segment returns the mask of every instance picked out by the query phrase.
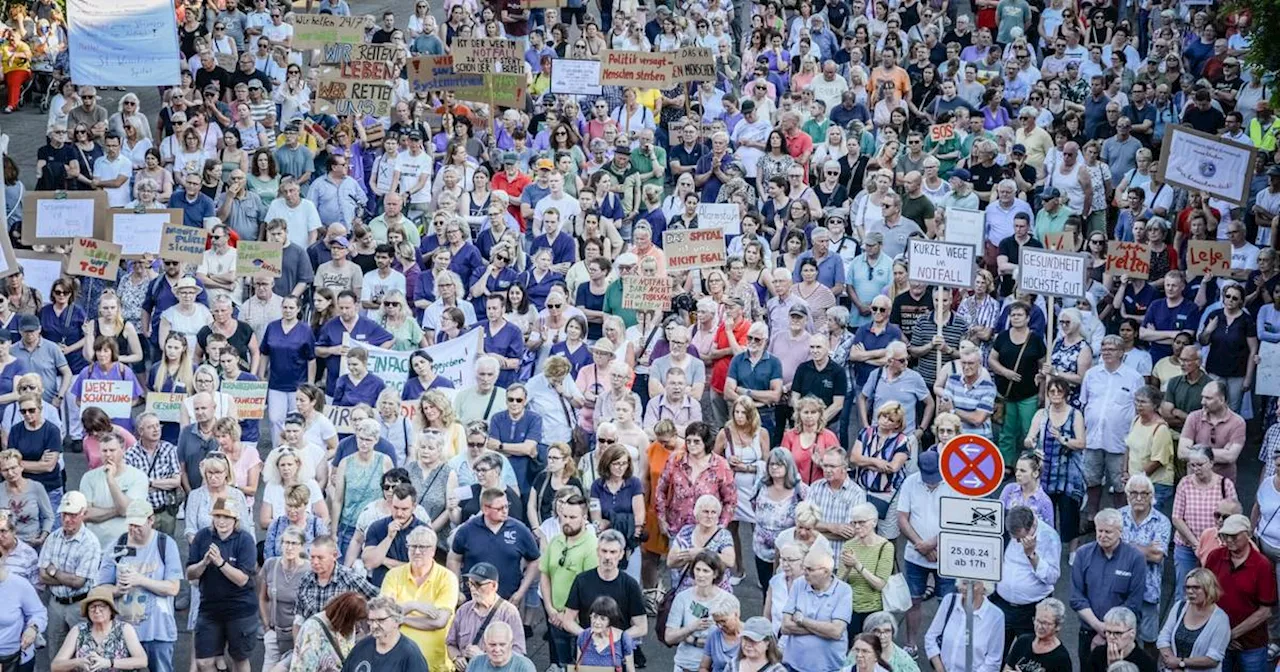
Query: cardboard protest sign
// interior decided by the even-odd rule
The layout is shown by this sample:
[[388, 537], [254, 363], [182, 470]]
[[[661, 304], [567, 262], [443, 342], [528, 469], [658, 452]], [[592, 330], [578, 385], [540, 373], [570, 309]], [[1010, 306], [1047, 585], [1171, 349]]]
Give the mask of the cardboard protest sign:
[[453, 56], [445, 56], [424, 56], [415, 58], [409, 61], [409, 82], [414, 92], [419, 92], [484, 87], [485, 81], [480, 74], [459, 74], [453, 70]]
[[366, 20], [364, 16], [344, 17], [328, 14], [306, 14], [299, 12], [291, 14], [290, 22], [293, 26], [292, 48], [296, 50], [322, 49], [326, 44], [337, 43], [360, 43], [364, 41]]
[[741, 219], [739, 207], [736, 203], [704, 203], [697, 206], [697, 215], [698, 229], [720, 229], [727, 235], [736, 235], [741, 234]]
[[354, 407], [327, 404], [325, 408], [325, 413], [327, 418], [333, 425], [336, 431], [341, 434], [351, 434], [353, 430], [350, 425], [350, 415]]
[[661, 52], [656, 53], [605, 49], [601, 51], [601, 72], [600, 83], [607, 86], [636, 87], [644, 89], [670, 89], [673, 67], [666, 53]]
[[90, 238], [77, 238], [73, 244], [66, 270], [68, 274], [101, 279], [114, 282], [118, 274], [122, 247], [117, 244]]
[[186, 226], [180, 223], [166, 225], [162, 235], [160, 251], [159, 255], [161, 259], [177, 261], [186, 264], [198, 265], [202, 260], [202, 256], [208, 242], [208, 234], [207, 230]]
[[726, 251], [724, 231], [720, 229], [700, 229], [669, 229], [664, 232], [663, 249], [666, 255], [668, 271], [680, 271], [699, 268], [704, 271], [723, 266], [726, 259]]
[[1232, 248], [1229, 242], [1192, 240], [1188, 241], [1186, 267], [1187, 276], [1203, 276], [1207, 274], [1219, 277], [1231, 277], [1231, 270]]
[[601, 77], [601, 61], [589, 59], [570, 59], [560, 58], [552, 60], [550, 91], [556, 94], [587, 95], [598, 95], [602, 94]]
[[1274, 343], [1263, 341], [1259, 343], [1259, 360], [1255, 371], [1256, 375], [1254, 390], [1257, 394], [1271, 397], [1280, 396], [1280, 343]]
[[396, 54], [396, 48], [390, 44], [352, 43], [334, 43], [324, 45], [322, 52], [322, 63], [334, 64], [342, 77], [362, 79], [392, 79], [396, 74], [390, 68]]
[[1076, 233], [1072, 232], [1061, 232], [1057, 233], [1048, 233], [1044, 235], [1043, 243], [1046, 249], [1057, 251], [1069, 251], [1073, 252], [1079, 250], [1079, 240]]
[[140, 259], [146, 254], [157, 255], [161, 249], [165, 228], [170, 225], [182, 225], [184, 212], [180, 209], [150, 210], [112, 209], [108, 212], [111, 219], [111, 232], [110, 241], [121, 246], [123, 259]]
[[27, 192], [23, 199], [23, 216], [21, 241], [25, 245], [64, 245], [79, 237], [93, 238], [103, 236], [102, 228], [105, 224], [108, 205], [105, 191], [52, 192]]
[[945, 210], [945, 223], [944, 240], [948, 242], [970, 244], [982, 250], [985, 240], [985, 217], [983, 211], [966, 209], [955, 207], [950, 207]]
[[149, 392], [146, 397], [145, 408], [146, 412], [154, 413], [161, 422], [171, 422], [176, 423], [180, 421], [180, 413], [183, 401], [187, 395], [182, 393]]
[[955, 134], [954, 123], [946, 123], [944, 124], [937, 124], [930, 126], [929, 131], [930, 140], [935, 143], [939, 143], [944, 142], [953, 138]]
[[1192, 191], [1204, 191], [1213, 196], [1237, 205], [1244, 205], [1247, 199], [1255, 165], [1254, 156], [1255, 148], [1181, 125], [1171, 125], [1166, 128], [1156, 174], [1163, 182]]
[[702, 47], [683, 47], [673, 54], [671, 59], [672, 77], [668, 83], [668, 87], [678, 83], [707, 82], [716, 81], [716, 64], [714, 52], [710, 49]]
[[322, 76], [317, 83], [317, 112], [340, 116], [368, 116], [384, 117], [390, 114], [392, 99], [392, 88], [385, 80], [369, 81], [332, 76]]
[[236, 275], [240, 277], [256, 277], [277, 278], [282, 274], [283, 256], [282, 244], [277, 242], [263, 241], [251, 241], [241, 240], [238, 245], [237, 252]]
[[460, 38], [455, 38], [451, 50], [454, 61], [454, 72], [461, 74], [487, 74], [495, 72], [512, 73], [523, 73], [523, 63], [522, 50], [516, 41], [493, 38]]
[[621, 277], [623, 290], [622, 303], [622, 309], [642, 311], [664, 311], [669, 309], [671, 301], [670, 292], [670, 278], [665, 275], [646, 276], [634, 271]]
[[909, 280], [931, 285], [969, 289], [973, 288], [976, 271], [977, 247], [964, 243], [952, 243], [911, 237], [908, 241]]
[[112, 419], [120, 419], [129, 418], [134, 399], [134, 381], [96, 380], [85, 380], [82, 384], [80, 400], [80, 407], [84, 409], [92, 406], [100, 409]]
[[224, 381], [220, 389], [232, 397], [235, 402], [239, 419], [246, 420], [261, 419], [264, 415], [268, 390], [268, 381], [246, 381]]
[[1049, 250], [1024, 245], [1020, 247], [1018, 282], [1018, 291], [1050, 296], [1069, 298], [1079, 298], [1084, 296], [1087, 285], [1087, 274], [1091, 264], [1087, 255]]
[[1109, 241], [1107, 252], [1107, 272], [1116, 275], [1126, 275], [1131, 279], [1148, 279], [1150, 270], [1150, 254], [1145, 244], [1130, 242]]

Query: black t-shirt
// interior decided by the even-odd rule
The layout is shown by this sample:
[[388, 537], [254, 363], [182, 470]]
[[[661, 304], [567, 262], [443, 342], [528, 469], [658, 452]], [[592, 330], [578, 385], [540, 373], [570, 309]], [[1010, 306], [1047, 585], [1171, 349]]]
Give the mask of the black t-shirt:
[[1033, 651], [1032, 644], [1035, 638], [1034, 634], [1026, 634], [1017, 638], [1012, 645], [1006, 660], [1006, 666], [1018, 672], [1069, 672], [1072, 668], [1072, 662], [1068, 651], [1065, 646], [1060, 643], [1058, 647], [1046, 654], [1038, 654]]
[[890, 316], [890, 322], [899, 326], [905, 339], [909, 341], [911, 337], [911, 331], [917, 320], [932, 311], [931, 292], [925, 291], [918, 299], [912, 296], [910, 290], [900, 294], [894, 299]]
[[[1108, 667], [1107, 645], [1106, 644], [1093, 648], [1083, 668], [1083, 672], [1105, 672]], [[1136, 646], [1125, 659], [1125, 661], [1135, 664], [1140, 672], [1157, 672], [1156, 662], [1140, 648]]]
[[681, 143], [671, 148], [668, 153], [668, 161], [677, 163], [683, 167], [695, 167], [705, 153], [704, 148], [696, 142], [691, 150], [687, 148]]
[[202, 91], [204, 87], [211, 83], [218, 83], [220, 92], [219, 96], [228, 89], [231, 79], [230, 73], [221, 66], [215, 66], [213, 70], [208, 70], [202, 67], [196, 70], [194, 77], [194, 81], [196, 89]]
[[257, 553], [253, 538], [237, 526], [226, 539], [219, 538], [212, 526], [199, 530], [190, 546], [187, 563], [190, 566], [201, 562], [211, 546], [215, 544], [219, 547], [223, 561], [248, 575], [248, 581], [242, 586], [238, 586], [225, 576], [222, 570], [211, 564], [207, 565], [199, 581], [201, 595], [200, 614], [217, 619], [236, 619], [256, 615], [258, 606], [255, 583]]
[[1202, 111], [1193, 103], [1187, 107], [1183, 114], [1183, 123], [1201, 132], [1216, 134], [1225, 126], [1225, 118], [1223, 112], [1211, 107], [1207, 110]]
[[590, 627], [590, 608], [595, 599], [604, 596], [612, 597], [617, 604], [621, 620], [611, 625], [623, 629], [629, 628], [634, 617], [646, 615], [643, 595], [639, 584], [633, 577], [621, 572], [612, 582], [601, 579], [598, 570], [594, 569], [576, 576], [566, 603], [566, 607], [577, 611], [579, 625], [584, 628]]
[[342, 672], [355, 672], [359, 670], [377, 669], [381, 672], [428, 672], [428, 665], [419, 647], [407, 637], [401, 636], [391, 650], [384, 654], [377, 652], [375, 637], [366, 637], [357, 642], [346, 658], [341, 668]]
[[[1010, 236], [1001, 241], [998, 247], [998, 254], [1006, 257], [1010, 263], [1017, 264], [1020, 258], [1020, 249], [1023, 245], [1041, 249], [1043, 246], [1035, 236], [1031, 236], [1026, 243], [1020, 246], [1014, 236]], [[998, 290], [1001, 296], [1010, 296], [1013, 292], [1015, 287], [1013, 274], [1003, 275], [998, 276], [999, 282]]]
[[1022, 344], [1015, 344], [1006, 330], [997, 336], [992, 346], [993, 350], [998, 354], [1000, 364], [1007, 369], [1013, 370], [1022, 375], [1021, 382], [1013, 383], [997, 375], [997, 391], [1012, 401], [1021, 401], [1036, 395], [1039, 391], [1034, 376], [1039, 369], [1040, 361], [1048, 354], [1042, 338], [1034, 332], [1029, 331], [1024, 350]]
[[991, 166], [984, 166], [979, 162], [975, 162], [969, 168], [972, 180], [974, 190], [978, 192], [994, 192], [995, 185], [1003, 178], [1002, 171], [1002, 167], [998, 164], [993, 162]]
[[846, 396], [848, 387], [847, 376], [843, 367], [837, 365], [829, 361], [822, 371], [817, 370], [812, 360], [803, 363], [798, 367], [794, 377], [792, 389], [802, 397], [812, 395], [822, 399], [824, 404], [831, 404], [835, 396]]

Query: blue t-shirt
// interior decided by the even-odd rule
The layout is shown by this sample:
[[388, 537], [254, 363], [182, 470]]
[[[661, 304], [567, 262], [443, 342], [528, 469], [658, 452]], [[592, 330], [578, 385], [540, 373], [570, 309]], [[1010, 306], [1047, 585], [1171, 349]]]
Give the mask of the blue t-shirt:
[[[1147, 311], [1142, 326], [1161, 331], [1177, 331], [1188, 330], [1193, 332], [1197, 330], [1200, 314], [1199, 309], [1193, 301], [1183, 298], [1180, 304], [1173, 308], [1169, 307], [1166, 299], [1160, 299], [1151, 304]], [[1149, 343], [1149, 352], [1153, 363], [1157, 363], [1167, 357], [1173, 352], [1171, 346], [1163, 343]]]
[[546, 234], [539, 235], [533, 240], [532, 251], [536, 253], [540, 249], [547, 248], [552, 251], [552, 264], [573, 263], [576, 259], [576, 248], [573, 237], [562, 231], [557, 234], [554, 241], [550, 241]]
[[[487, 320], [480, 324], [483, 330], [484, 338], [484, 352], [493, 355], [503, 358], [522, 359], [525, 352], [525, 348], [523, 336], [519, 328], [510, 322], [505, 322], [502, 328], [493, 334]], [[500, 369], [497, 385], [504, 388], [515, 382], [518, 374], [518, 369], [504, 369]]]
[[[633, 513], [632, 500], [635, 495], [643, 495], [644, 491], [639, 479], [634, 476], [623, 483], [622, 487], [615, 493], [606, 488], [604, 477], [600, 476], [590, 487], [590, 498], [600, 502], [601, 516], [607, 520], [612, 520], [613, 514], [618, 512], [629, 514]], [[600, 465], [601, 474], [608, 473], [608, 465]]]
[[306, 379], [308, 362], [315, 358], [315, 341], [311, 329], [301, 322], [296, 323], [288, 333], [284, 331], [280, 319], [268, 324], [264, 331], [260, 349], [261, 354], [268, 358], [269, 366], [268, 379], [269, 389], [284, 392], [295, 392], [300, 381]]
[[548, 271], [539, 279], [532, 268], [521, 275], [518, 282], [525, 290], [530, 302], [540, 310], [544, 309], [547, 297], [554, 286], [564, 281], [564, 276], [553, 271]]
[[[52, 423], [45, 420], [37, 430], [29, 430], [23, 422], [16, 423], [9, 431], [7, 446], [20, 452], [24, 461], [39, 461], [46, 451], [62, 453], [62, 439], [60, 430]], [[63, 487], [63, 471], [60, 463], [47, 473], [24, 472], [24, 476], [39, 483], [50, 493]]]
[[461, 567], [465, 573], [478, 562], [489, 562], [497, 568], [499, 575], [499, 595], [505, 599], [510, 598], [519, 587], [523, 574], [521, 561], [534, 562], [540, 557], [540, 551], [535, 538], [527, 526], [509, 517], [495, 534], [486, 524], [482, 514], [471, 519], [458, 528], [450, 550], [462, 557]]
[[[532, 411], [526, 411], [519, 420], [513, 420], [506, 410], [494, 413], [489, 422], [489, 432], [491, 437], [502, 443], [521, 443], [532, 439], [542, 449], [543, 438], [542, 417]], [[537, 474], [533, 473], [536, 465], [529, 456], [507, 456], [516, 475], [519, 492], [523, 495], [528, 493]]]
[[353, 406], [364, 403], [372, 407], [377, 405], [377, 399], [386, 386], [385, 382], [379, 377], [371, 374], [367, 374], [357, 383], [353, 382], [349, 375], [340, 376], [333, 392], [333, 403], [337, 406]]
[[454, 389], [453, 382], [443, 376], [437, 375], [425, 389], [421, 382], [416, 376], [408, 379], [403, 387], [401, 397], [403, 401], [414, 401], [418, 399], [427, 391], [434, 389]]
[[[184, 577], [182, 559], [177, 544], [173, 538], [158, 531], [152, 531], [152, 539], [145, 547], [133, 549], [134, 554], [119, 557], [109, 551], [104, 553], [98, 583], [110, 585], [116, 584], [118, 566], [128, 566], [149, 579], [163, 581], [177, 581]], [[176, 642], [177, 632], [173, 606], [173, 597], [164, 596], [136, 587], [117, 597], [116, 603], [123, 616], [143, 615], [140, 621], [130, 618], [129, 622], [133, 623], [140, 641]], [[166, 545], [162, 563], [160, 549], [161, 540]]]
[[[409, 562], [408, 539], [410, 532], [424, 524], [415, 516], [411, 516], [410, 521], [392, 540], [387, 552], [387, 558], [403, 562]], [[389, 528], [392, 518], [388, 516], [373, 523], [366, 529], [365, 548], [377, 546], [388, 536]], [[383, 565], [373, 569], [371, 575], [371, 582], [375, 585], [380, 587], [389, 569]]]
[[375, 668], [380, 672], [428, 672], [428, 665], [419, 647], [406, 636], [401, 636], [392, 649], [385, 653], [378, 653], [376, 641], [373, 637], [365, 637], [356, 643], [342, 665], [341, 672], [364, 672]]
[[605, 667], [615, 669], [623, 667], [623, 662], [626, 657], [633, 654], [636, 647], [634, 639], [624, 630], [619, 638], [615, 639], [603, 652], [596, 648], [592, 640], [592, 633], [589, 628], [581, 632], [577, 638], [576, 646], [578, 665]]
[[[864, 349], [868, 351], [880, 350], [886, 348], [891, 342], [904, 340], [901, 330], [897, 325], [887, 323], [883, 332], [877, 336], [871, 329], [871, 324], [867, 323], [858, 327], [854, 339], [854, 343], [863, 345]], [[856, 387], [853, 389], [860, 389], [866, 382], [873, 371], [879, 368], [871, 363], [855, 363]]]
[[176, 188], [172, 194], [168, 206], [173, 209], [181, 209], [183, 213], [183, 225], [203, 230], [205, 218], [216, 216], [216, 208], [212, 199], [202, 193], [197, 195], [194, 201], [188, 201], [184, 188]]

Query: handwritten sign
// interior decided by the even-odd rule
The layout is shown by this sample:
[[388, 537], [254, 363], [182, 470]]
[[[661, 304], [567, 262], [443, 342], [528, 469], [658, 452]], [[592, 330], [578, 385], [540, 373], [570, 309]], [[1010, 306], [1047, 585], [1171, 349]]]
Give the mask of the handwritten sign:
[[237, 249], [236, 275], [240, 277], [260, 277], [273, 278], [280, 277], [282, 273], [282, 244], [277, 242], [250, 241], [240, 240]]
[[1018, 275], [1018, 291], [1050, 296], [1069, 298], [1079, 298], [1084, 296], [1087, 285], [1087, 274], [1091, 263], [1086, 255], [1070, 252], [1056, 251], [1028, 246], [1021, 246], [1020, 251]]
[[1254, 388], [1257, 394], [1270, 397], [1280, 396], [1280, 343], [1261, 341], [1259, 345], [1259, 361], [1256, 367], [1256, 380]]
[[955, 135], [954, 123], [946, 123], [944, 124], [937, 124], [930, 126], [929, 131], [930, 140], [934, 143], [941, 143], [952, 139]]
[[667, 257], [667, 271], [681, 271], [696, 268], [707, 270], [723, 266], [726, 259], [726, 250], [724, 232], [720, 229], [700, 229], [669, 229], [664, 232], [663, 249]]
[[306, 14], [299, 12], [290, 15], [294, 31], [291, 48], [299, 50], [322, 49], [326, 44], [337, 43], [360, 43], [364, 41], [366, 20], [363, 16], [351, 17], [343, 17], [330, 14]]
[[73, 244], [66, 271], [68, 274], [100, 279], [114, 282], [118, 274], [122, 247], [115, 243], [88, 238], [77, 238]]
[[65, 9], [69, 42], [69, 59], [72, 79], [78, 83], [102, 86], [177, 86], [181, 81], [179, 65], [182, 59], [177, 33], [178, 27], [173, 4], [167, 0], [114, 0], [107, 2], [92, 0], [68, 0]]
[[715, 54], [711, 49], [702, 47], [683, 47], [669, 57], [671, 65], [671, 79], [668, 83], [668, 87], [678, 83], [707, 82], [712, 82], [716, 80], [716, 67]]
[[975, 246], [963, 243], [952, 243], [911, 237], [908, 241], [908, 268], [910, 280], [927, 284], [970, 289], [974, 287], [977, 254]]
[[983, 211], [966, 209], [955, 207], [950, 207], [945, 210], [945, 226], [944, 239], [948, 242], [970, 244], [982, 250], [985, 240], [985, 219]]
[[29, 246], [38, 244], [51, 245], [64, 245], [79, 237], [95, 237], [101, 235], [101, 225], [106, 216], [108, 206], [105, 191], [86, 192], [26, 192], [23, 201], [23, 218], [22, 243]]
[[42, 296], [49, 297], [51, 293], [52, 283], [64, 276], [63, 269], [67, 255], [39, 252], [32, 250], [18, 250], [14, 252], [17, 263], [22, 265], [25, 284], [41, 292]]
[[264, 415], [269, 384], [265, 381], [244, 381], [224, 381], [220, 389], [232, 397], [236, 405], [239, 419], [246, 420], [261, 419]]
[[1150, 269], [1150, 254], [1145, 244], [1129, 242], [1109, 241], [1107, 252], [1107, 272], [1116, 275], [1126, 275], [1131, 279], [1148, 279]]
[[1192, 240], [1188, 243], [1186, 269], [1189, 276], [1198, 276], [1211, 275], [1219, 277], [1230, 277], [1232, 253], [1231, 244], [1227, 242]]
[[1079, 240], [1076, 233], [1072, 232], [1060, 232], [1058, 233], [1049, 233], [1045, 234], [1042, 241], [1046, 249], [1057, 251], [1077, 251], [1079, 248]]
[[484, 87], [485, 83], [483, 76], [478, 74], [459, 74], [453, 70], [453, 56], [445, 56], [424, 56], [415, 58], [409, 61], [409, 81], [414, 92], [421, 92]]
[[1202, 132], [1187, 126], [1169, 125], [1165, 133], [1156, 173], [1163, 182], [1192, 191], [1204, 191], [1218, 198], [1239, 205], [1244, 205], [1247, 199], [1255, 165], [1254, 147]]
[[[396, 48], [389, 44], [355, 43], [333, 43], [324, 45], [322, 52], [322, 62], [329, 64], [356, 64], [375, 63], [387, 65], [390, 73], [389, 66], [396, 54]], [[343, 73], [343, 76], [355, 77], [362, 75], [357, 69], [353, 69], [350, 74]], [[387, 77], [363, 77], [366, 78], [390, 78], [392, 74]]]
[[97, 407], [113, 419], [122, 419], [129, 418], [134, 398], [134, 382], [130, 381], [95, 380], [85, 380], [82, 384], [80, 400], [80, 408]]
[[138, 211], [125, 209], [114, 209], [110, 211], [111, 223], [110, 241], [121, 246], [123, 259], [138, 259], [147, 254], [157, 255], [162, 245], [165, 228], [172, 224], [181, 225], [183, 213], [181, 209], [151, 210]]
[[622, 276], [622, 285], [623, 289], [622, 304], [623, 309], [641, 311], [664, 311], [670, 309], [670, 279], [666, 276], [643, 276], [634, 270], [629, 274]]
[[385, 117], [390, 114], [392, 99], [392, 86], [384, 81], [367, 81], [359, 79], [349, 79], [331, 75], [327, 77], [322, 76], [317, 83], [317, 112], [340, 116], [367, 116]]
[[585, 95], [601, 95], [602, 91], [601, 80], [601, 62], [597, 60], [585, 59], [567, 59], [562, 58], [551, 60], [551, 75], [550, 92], [558, 94]]
[[351, 434], [353, 430], [350, 424], [350, 416], [354, 407], [344, 406], [338, 406], [330, 404], [325, 406], [325, 413], [327, 418], [332, 424], [337, 432], [341, 434]]
[[660, 52], [655, 53], [617, 50], [601, 50], [601, 72], [600, 83], [607, 86], [636, 87], [644, 89], [663, 89], [670, 88], [669, 80], [672, 76], [672, 65], [668, 59], [667, 54]]
[[451, 50], [454, 58], [454, 72], [461, 74], [486, 74], [497, 72], [512, 74], [523, 74], [522, 50], [516, 41], [493, 38], [465, 38], [459, 37], [454, 40]]
[[202, 261], [202, 257], [208, 241], [208, 234], [206, 230], [179, 224], [170, 224], [165, 226], [162, 236], [159, 256], [163, 259], [177, 261], [187, 264], [197, 265]]
[[[15, 254], [10, 237], [7, 235], [0, 235], [0, 278], [17, 273], [20, 269], [18, 260]], [[35, 286], [30, 284], [31, 281], [24, 270], [24, 282], [29, 286]], [[46, 292], [42, 292], [42, 296], [46, 297], [51, 296]]]
[[145, 410], [156, 415], [161, 422], [169, 422], [176, 423], [180, 421], [180, 414], [182, 403], [186, 396], [182, 393], [149, 392], [146, 397]]
[[721, 229], [725, 235], [741, 235], [741, 218], [737, 203], [702, 203], [697, 206], [696, 213], [699, 229]]

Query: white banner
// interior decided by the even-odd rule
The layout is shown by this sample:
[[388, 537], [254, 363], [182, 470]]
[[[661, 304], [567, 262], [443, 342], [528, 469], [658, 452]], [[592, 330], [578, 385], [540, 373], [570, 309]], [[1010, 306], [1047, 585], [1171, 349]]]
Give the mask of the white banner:
[[552, 93], [559, 94], [600, 95], [603, 91], [600, 82], [602, 64], [599, 60], [557, 58], [551, 61], [551, 78], [550, 89]]
[[[474, 369], [475, 361], [479, 353], [483, 333], [477, 329], [460, 335], [454, 339], [424, 349], [432, 357], [436, 374], [450, 380], [456, 390], [475, 385]], [[413, 351], [397, 351], [351, 341], [348, 334], [344, 339], [344, 344], [353, 347], [363, 347], [368, 353], [368, 372], [382, 379], [387, 386], [401, 393], [408, 378], [413, 375], [410, 369], [410, 358]], [[345, 375], [348, 371], [346, 357], [341, 362], [340, 374]]]
[[1263, 396], [1280, 396], [1280, 343], [1275, 343], [1263, 341], [1260, 345], [1259, 352], [1259, 362], [1256, 369], [1256, 380], [1254, 389], [1257, 394]]
[[77, 84], [104, 86], [177, 86], [180, 82], [178, 29], [173, 4], [165, 0], [113, 0], [106, 2], [91, 0], [67, 0], [71, 76]]

